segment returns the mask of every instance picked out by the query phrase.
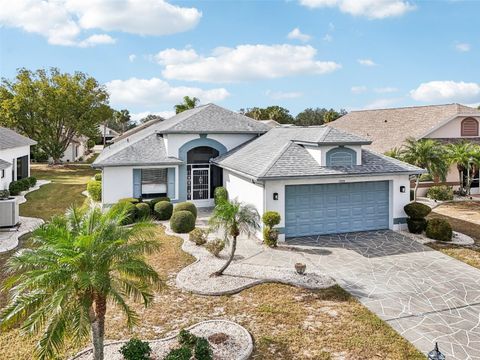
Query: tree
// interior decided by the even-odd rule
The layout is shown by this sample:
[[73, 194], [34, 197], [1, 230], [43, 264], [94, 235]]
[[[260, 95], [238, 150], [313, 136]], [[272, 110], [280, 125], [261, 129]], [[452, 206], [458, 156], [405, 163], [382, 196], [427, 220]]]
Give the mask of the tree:
[[152, 114], [150, 114], [140, 120], [141, 123], [145, 123], [150, 121], [155, 120], [163, 121], [165, 119], [160, 116]]
[[0, 88], [0, 125], [12, 128], [37, 141], [38, 147], [56, 162], [57, 164], [74, 137], [84, 136], [95, 139], [98, 135], [98, 127], [112, 116], [111, 110], [108, 106], [108, 92], [94, 79], [81, 72], [75, 72], [74, 74], [62, 73], [56, 68], [52, 68], [48, 71], [44, 70], [31, 71], [26, 69], [19, 69], [14, 80], [1, 79]]
[[195, 108], [198, 104], [200, 101], [198, 98], [194, 97], [184, 96], [183, 101], [183, 103], [179, 104], [178, 104], [174, 106], [176, 114], [178, 114], [184, 111]]
[[268, 120], [272, 119], [282, 124], [288, 124], [294, 122], [294, 118], [290, 113], [288, 109], [275, 105], [274, 106], [270, 106], [263, 108], [256, 107], [244, 109], [240, 109], [240, 113], [244, 115], [252, 118], [256, 120]]
[[[113, 119], [115, 124], [117, 124], [117, 129], [121, 131], [122, 133], [126, 131], [130, 128], [131, 128], [131, 117], [129, 111], [126, 109], [122, 109], [124, 110], [115, 111], [113, 115]], [[116, 128], [111, 127], [114, 129]]]
[[[417, 140], [414, 138], [408, 138], [402, 150], [401, 155], [402, 159], [408, 163], [426, 169], [428, 173], [435, 177], [439, 177], [444, 182], [448, 171], [448, 162], [446, 157], [446, 153], [442, 146], [437, 141], [430, 139], [425, 139]], [[414, 194], [414, 199], [415, 201], [419, 183], [419, 176], [417, 176]]]
[[295, 119], [295, 124], [301, 126], [308, 126], [321, 125], [333, 121], [347, 113], [343, 108], [338, 112], [333, 109], [320, 108], [316, 108], [308, 108], [298, 114]]
[[[446, 145], [447, 154], [447, 158], [450, 164], [455, 164], [457, 168], [459, 176], [459, 188], [461, 193], [465, 192], [469, 192], [471, 183], [473, 180], [473, 176], [475, 172], [474, 166], [478, 163], [478, 147], [469, 142], [464, 140], [458, 143], [454, 143]], [[464, 185], [464, 176], [467, 172], [467, 185], [465, 189]]]
[[244, 233], [249, 236], [254, 232], [260, 229], [260, 218], [256, 209], [251, 205], [242, 203], [235, 200], [224, 200], [215, 206], [212, 216], [209, 221], [210, 228], [215, 231], [221, 230], [223, 233], [224, 239], [227, 243], [231, 237], [231, 249], [229, 258], [222, 268], [211, 275], [213, 276], [221, 276], [231, 263], [234, 257], [236, 249], [237, 239], [240, 234]]
[[104, 214], [97, 206], [86, 209], [71, 209], [63, 216], [57, 217], [33, 232], [34, 249], [23, 249], [12, 256], [7, 262], [7, 268], [11, 276], [4, 282], [4, 290], [10, 291], [10, 301], [0, 314], [0, 324], [3, 328], [22, 323], [22, 330], [27, 333], [41, 333], [41, 337], [37, 345], [37, 354], [40, 359], [51, 359], [63, 347], [65, 337], [74, 340], [77, 345], [81, 344], [91, 331], [95, 360], [103, 360], [105, 317], [108, 302], [114, 304], [124, 313], [129, 328], [138, 323], [139, 317], [127, 303], [127, 299], [141, 300], [146, 307], [153, 299], [152, 289], [160, 283], [159, 276], [153, 268], [146, 263], [144, 256], [158, 250], [159, 244], [153, 238], [153, 224], [145, 221], [137, 223], [130, 227], [120, 226], [128, 215], [128, 209], [125, 203]]
[[397, 147], [395, 147], [385, 152], [384, 155], [391, 157], [395, 159], [402, 160], [402, 149]]

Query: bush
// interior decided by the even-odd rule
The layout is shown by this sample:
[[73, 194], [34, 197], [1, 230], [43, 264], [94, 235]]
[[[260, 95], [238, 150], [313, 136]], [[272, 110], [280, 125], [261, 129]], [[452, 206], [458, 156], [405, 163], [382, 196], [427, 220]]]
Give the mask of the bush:
[[281, 219], [281, 217], [279, 213], [274, 211], [268, 211], [263, 214], [262, 219], [263, 223], [270, 228], [272, 228], [280, 223]]
[[205, 244], [205, 248], [213, 255], [216, 257], [218, 257], [220, 253], [225, 247], [225, 241], [219, 238], [216, 238], [216, 239], [209, 241]]
[[160, 198], [155, 198], [149, 201], [150, 207], [151, 205], [152, 210], [154, 210], [156, 204], [163, 201], [169, 202], [171, 201], [169, 197], [158, 197]]
[[192, 203], [188, 202], [183, 202], [175, 205], [173, 212], [174, 213], [178, 211], [188, 211], [192, 213], [196, 220], [197, 214], [197, 210], [196, 206]]
[[19, 184], [22, 191], [25, 191], [29, 189], [30, 187], [30, 182], [27, 177], [17, 181]]
[[270, 227], [266, 226], [263, 229], [263, 240], [266, 245], [270, 247], [276, 247], [277, 245], [278, 237], [279, 233], [278, 230], [269, 228]]
[[278, 231], [273, 228], [281, 222], [281, 217], [279, 213], [274, 211], [267, 211], [262, 215], [262, 220], [265, 226], [263, 230], [263, 239], [265, 244], [271, 247], [276, 247], [278, 238]]
[[89, 150], [93, 148], [94, 147], [96, 143], [95, 144], [95, 140], [91, 139], [88, 139], [87, 142], [87, 149], [89, 149]]
[[217, 205], [221, 202], [227, 200], [228, 200], [228, 191], [223, 187], [216, 187], [214, 191], [214, 201], [215, 205]]
[[196, 342], [194, 351], [196, 360], [212, 360], [213, 358], [213, 353], [210, 345], [206, 338], [198, 338]]
[[410, 218], [415, 219], [422, 219], [426, 217], [431, 211], [430, 207], [424, 204], [416, 202], [413, 202], [408, 204], [404, 207], [405, 214], [406, 213]]
[[87, 183], [87, 191], [92, 199], [95, 201], [101, 201], [102, 195], [102, 186], [101, 182], [94, 180], [92, 180]]
[[121, 225], [128, 225], [134, 223], [137, 217], [137, 209], [135, 205], [129, 202], [117, 202], [119, 203], [113, 205], [110, 210], [111, 211], [119, 211], [125, 209], [126, 213], [125, 217], [121, 223]]
[[427, 220], [423, 219], [414, 219], [408, 218], [407, 221], [408, 229], [410, 233], [419, 234], [421, 234], [426, 228], [427, 224]]
[[10, 191], [8, 190], [0, 190], [0, 199], [8, 199], [10, 196]]
[[446, 220], [442, 219], [432, 219], [427, 222], [426, 231], [426, 236], [429, 238], [442, 241], [451, 241], [453, 233], [451, 225]]
[[439, 186], [434, 186], [430, 187], [427, 191], [427, 197], [435, 200], [444, 201], [453, 200], [454, 193], [452, 187], [451, 187], [443, 185]]
[[11, 195], [15, 196], [19, 195], [22, 190], [22, 186], [19, 182], [15, 181], [12, 181], [9, 185], [9, 191]]
[[194, 228], [189, 234], [189, 240], [193, 242], [198, 246], [204, 245], [207, 241], [208, 233], [206, 230], [198, 228]]
[[132, 338], [125, 344], [121, 347], [119, 351], [123, 356], [125, 360], [150, 360], [150, 355], [152, 351], [150, 346], [148, 342], [145, 342], [135, 338]]
[[140, 202], [140, 200], [136, 198], [121, 198], [123, 199], [119, 199], [118, 202], [128, 202], [134, 204], [136, 204]]
[[165, 360], [190, 360], [192, 357], [192, 351], [190, 348], [186, 347], [182, 347], [180, 348], [171, 350], [164, 359]]
[[170, 220], [171, 217], [173, 212], [173, 204], [167, 201], [161, 201], [157, 203], [156, 203], [154, 207], [154, 213], [155, 217], [159, 220]]
[[197, 341], [197, 337], [189, 331], [184, 329], [182, 329], [179, 333], [177, 337], [178, 341], [180, 345], [185, 346], [191, 348], [195, 345]]
[[94, 175], [94, 179], [97, 181], [102, 181], [102, 173], [98, 173]]
[[30, 187], [34, 187], [37, 183], [37, 181], [36, 177], [31, 176], [27, 178]]
[[420, 175], [419, 180], [419, 182], [422, 182], [433, 181], [433, 179], [432, 175], [428, 173], [423, 173], [425, 174]]
[[143, 203], [138, 203], [135, 205], [137, 210], [136, 215], [137, 218], [143, 219], [149, 217], [151, 214], [151, 210], [149, 204]]
[[176, 233], [188, 233], [195, 228], [195, 223], [196, 219], [192, 212], [184, 210], [174, 211], [170, 219], [170, 226], [172, 230]]

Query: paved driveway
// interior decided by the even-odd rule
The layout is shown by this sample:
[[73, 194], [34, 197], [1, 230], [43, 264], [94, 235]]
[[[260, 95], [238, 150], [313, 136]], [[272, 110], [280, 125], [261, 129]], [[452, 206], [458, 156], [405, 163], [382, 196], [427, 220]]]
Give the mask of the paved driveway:
[[[307, 268], [314, 268], [335, 278], [341, 286], [355, 296], [366, 306], [389, 324], [418, 348], [425, 353], [431, 350], [436, 342], [449, 359], [480, 359], [480, 271], [465, 264], [422, 245], [398, 233], [390, 231], [378, 231], [291, 239], [274, 253], [261, 252], [245, 258], [242, 262], [278, 266], [291, 266], [296, 260], [306, 262]], [[300, 245], [292, 248], [288, 245]]]

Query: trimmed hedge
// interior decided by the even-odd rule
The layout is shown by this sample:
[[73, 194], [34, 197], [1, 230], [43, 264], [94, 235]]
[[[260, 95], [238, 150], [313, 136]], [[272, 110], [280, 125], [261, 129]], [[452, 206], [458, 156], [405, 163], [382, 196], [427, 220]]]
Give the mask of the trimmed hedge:
[[36, 185], [37, 181], [36, 177], [31, 176], [27, 178], [27, 179], [29, 183], [30, 187], [34, 187]]
[[92, 180], [87, 183], [87, 191], [92, 199], [95, 201], [101, 201], [102, 197], [102, 186], [101, 182], [94, 180]]
[[122, 354], [125, 360], [149, 360], [152, 350], [148, 342], [142, 341], [136, 338], [132, 338], [120, 348], [119, 352]]
[[197, 214], [197, 209], [195, 205], [193, 203], [189, 202], [183, 202], [175, 205], [173, 212], [174, 213], [176, 213], [178, 211], [188, 211], [192, 213], [196, 220]]
[[451, 241], [452, 239], [453, 233], [451, 225], [446, 220], [442, 219], [432, 219], [427, 222], [426, 231], [426, 236], [429, 238], [442, 241]]
[[140, 200], [136, 198], [121, 198], [123, 199], [119, 199], [118, 202], [128, 202], [134, 204], [136, 204], [140, 202]]
[[442, 201], [446, 201], [453, 200], [454, 196], [453, 188], [449, 186], [442, 185], [440, 186], [434, 186], [430, 187], [427, 191], [427, 197], [436, 200]]
[[427, 224], [427, 220], [423, 219], [414, 219], [408, 218], [407, 220], [407, 224], [409, 232], [412, 233], [417, 234], [421, 234], [426, 228]]
[[160, 198], [155, 198], [149, 201], [149, 204], [153, 211], [155, 209], [155, 205], [158, 203], [164, 201], [169, 202], [172, 200], [168, 197], [158, 197]]
[[171, 218], [173, 211], [173, 204], [167, 201], [161, 201], [157, 203], [156, 203], [154, 207], [154, 213], [155, 217], [159, 220], [168, 220]]
[[416, 202], [413, 202], [408, 204], [404, 207], [405, 214], [406, 213], [410, 218], [415, 219], [423, 219], [431, 212], [431, 208], [428, 206], [424, 204]]
[[217, 205], [221, 202], [225, 200], [228, 200], [228, 192], [225, 187], [216, 187], [214, 191], [214, 204]]
[[23, 190], [22, 184], [16, 181], [12, 181], [9, 185], [9, 191], [11, 195], [16, 196], [20, 194]]
[[177, 210], [179, 211], [174, 211], [170, 220], [170, 226], [172, 230], [176, 233], [188, 233], [195, 228], [195, 223], [196, 219], [191, 211], [183, 210]]
[[149, 217], [151, 214], [151, 209], [148, 203], [138, 203], [134, 206], [136, 206], [137, 212], [136, 214], [137, 218], [142, 219]]

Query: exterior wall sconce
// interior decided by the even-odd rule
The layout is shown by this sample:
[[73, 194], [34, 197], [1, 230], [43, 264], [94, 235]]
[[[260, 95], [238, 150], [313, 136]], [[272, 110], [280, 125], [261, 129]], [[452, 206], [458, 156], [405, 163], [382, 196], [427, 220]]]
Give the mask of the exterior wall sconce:
[[400, 186], [400, 191], [401, 193], [405, 193], [406, 191], [406, 187], [404, 186]]
[[278, 197], [278, 193], [274, 192], [276, 193], [273, 193], [273, 200], [278, 200], [279, 196]]

